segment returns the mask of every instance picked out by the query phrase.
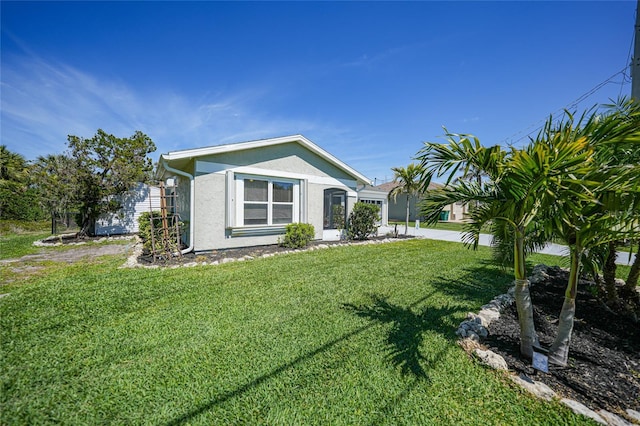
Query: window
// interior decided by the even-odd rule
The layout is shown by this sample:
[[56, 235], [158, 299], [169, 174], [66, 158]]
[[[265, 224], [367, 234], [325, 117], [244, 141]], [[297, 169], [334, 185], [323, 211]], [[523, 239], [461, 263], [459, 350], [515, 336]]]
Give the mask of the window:
[[288, 224], [297, 221], [299, 216], [299, 181], [294, 180], [253, 176], [239, 175], [236, 179], [237, 209], [236, 222], [237, 226], [264, 226]]

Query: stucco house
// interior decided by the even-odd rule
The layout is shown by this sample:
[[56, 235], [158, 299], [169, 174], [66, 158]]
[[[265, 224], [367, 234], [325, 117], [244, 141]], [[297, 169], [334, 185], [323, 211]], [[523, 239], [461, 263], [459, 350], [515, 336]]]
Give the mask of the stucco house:
[[[188, 247], [184, 252], [210, 250], [257, 245], [275, 244], [284, 231], [286, 224], [298, 222], [312, 224], [316, 232], [315, 239], [330, 240], [340, 238], [339, 223], [343, 223], [357, 201], [371, 202], [386, 207], [386, 193], [371, 189], [370, 179], [301, 135], [283, 137], [176, 151], [160, 155], [156, 177], [166, 182], [168, 192], [176, 194], [176, 205], [170, 207], [176, 210], [184, 224], [183, 240]], [[386, 215], [381, 218], [381, 223], [386, 224]]]
[[[407, 199], [406, 194], [399, 194], [394, 201], [393, 198], [388, 201], [388, 212], [387, 214], [388, 220], [404, 222], [406, 215], [406, 207]], [[442, 221], [459, 222], [466, 220], [468, 210], [468, 205], [460, 203], [456, 203], [448, 206], [443, 210]], [[411, 196], [409, 199], [409, 220], [414, 221], [420, 218], [418, 205], [419, 201], [419, 197]], [[398, 183], [392, 181], [375, 186], [380, 191], [389, 194], [394, 188], [398, 186]], [[443, 187], [443, 185], [435, 182], [431, 182], [426, 190], [438, 189]]]

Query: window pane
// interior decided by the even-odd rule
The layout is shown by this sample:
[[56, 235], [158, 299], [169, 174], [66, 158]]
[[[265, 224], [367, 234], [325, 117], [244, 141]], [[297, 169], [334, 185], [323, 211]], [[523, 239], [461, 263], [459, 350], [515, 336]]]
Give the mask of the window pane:
[[266, 181], [251, 179], [244, 179], [244, 201], [268, 201], [268, 182]]
[[252, 225], [267, 224], [267, 204], [244, 204], [244, 225]]
[[273, 205], [273, 219], [272, 217], [273, 224], [277, 224], [292, 223], [293, 217], [293, 205]]
[[293, 183], [281, 182], [277, 182], [273, 181], [273, 202], [293, 202]]

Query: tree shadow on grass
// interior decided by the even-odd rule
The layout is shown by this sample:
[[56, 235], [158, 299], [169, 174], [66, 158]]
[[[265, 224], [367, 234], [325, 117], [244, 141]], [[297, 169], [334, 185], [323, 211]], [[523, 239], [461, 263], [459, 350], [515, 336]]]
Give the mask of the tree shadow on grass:
[[241, 395], [250, 390], [274, 379], [282, 373], [330, 350], [337, 345], [376, 326], [380, 323], [390, 322], [395, 325], [388, 339], [391, 359], [394, 364], [399, 366], [403, 374], [415, 377], [413, 383], [395, 399], [393, 403], [383, 409], [383, 414], [392, 410], [398, 401], [410, 393], [418, 381], [428, 378], [424, 365], [430, 368], [438, 362], [445, 350], [427, 357], [420, 352], [423, 331], [434, 330], [445, 335], [448, 328], [441, 319], [460, 311], [460, 307], [453, 306], [442, 309], [425, 308], [419, 313], [415, 313], [412, 309], [428, 299], [429, 294], [406, 307], [395, 306], [389, 303], [383, 298], [374, 296], [374, 301], [379, 301], [371, 307], [357, 307], [345, 304], [344, 307], [363, 317], [372, 319], [373, 321], [340, 336], [248, 382], [211, 400], [168, 422], [167, 425], [178, 425], [190, 422], [198, 416], [205, 413], [215, 407]]
[[356, 306], [352, 304], [344, 304], [343, 307], [358, 316], [371, 320], [373, 324], [390, 324], [391, 328], [386, 337], [387, 360], [395, 367], [399, 369], [402, 375], [413, 379], [404, 390], [391, 399], [381, 410], [376, 417], [370, 424], [375, 425], [382, 423], [420, 383], [431, 383], [428, 371], [433, 370], [452, 345], [447, 345], [443, 348], [427, 353], [423, 351], [434, 348], [425, 348], [425, 332], [434, 331], [449, 340], [453, 340], [452, 331], [450, 325], [452, 318], [464, 308], [454, 303], [444, 307], [426, 306], [418, 310], [413, 310], [424, 302], [436, 292], [432, 293], [407, 306], [394, 305], [385, 298], [377, 295], [371, 295], [372, 304]]
[[306, 361], [331, 349], [338, 344], [351, 338], [373, 327], [373, 323], [358, 328], [326, 343], [313, 350], [301, 355], [293, 360], [283, 364], [245, 384], [231, 391], [226, 392], [215, 398], [172, 420], [167, 423], [168, 426], [173, 425], [178, 425], [190, 422], [194, 418], [205, 413], [216, 406], [241, 395], [253, 388], [257, 387], [270, 380], [278, 376], [282, 373], [301, 364]]
[[343, 307], [356, 315], [380, 324], [391, 324], [391, 329], [386, 337], [388, 359], [393, 366], [399, 368], [403, 376], [411, 376], [420, 380], [430, 380], [427, 371], [435, 366], [443, 354], [442, 351], [425, 355], [421, 352], [424, 342], [424, 332], [429, 331], [435, 331], [447, 337], [450, 317], [459, 312], [462, 308], [456, 304], [443, 307], [434, 307], [428, 306], [414, 312], [414, 307], [428, 298], [428, 296], [406, 307], [395, 305], [389, 302], [383, 296], [371, 295], [373, 304], [369, 306], [364, 305], [358, 306], [344, 303]]
[[514, 277], [513, 272], [506, 269], [502, 269], [495, 266], [495, 264], [488, 261], [484, 261], [472, 266], [466, 267], [463, 274], [454, 279], [444, 276], [437, 276], [430, 284], [440, 292], [448, 296], [454, 297], [458, 302], [467, 303], [478, 306], [486, 303], [499, 294], [506, 293], [508, 289], [512, 284]]

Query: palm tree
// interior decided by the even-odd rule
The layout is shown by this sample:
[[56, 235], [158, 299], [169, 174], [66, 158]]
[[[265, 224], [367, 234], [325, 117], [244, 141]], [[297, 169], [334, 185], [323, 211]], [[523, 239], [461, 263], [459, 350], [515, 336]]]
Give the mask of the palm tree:
[[[567, 176], [581, 168], [586, 158], [581, 143], [567, 143], [554, 149], [547, 145], [532, 142], [524, 149], [512, 148], [508, 151], [499, 146], [487, 148], [482, 146], [477, 138], [472, 136], [447, 133], [448, 144], [427, 143], [418, 154], [422, 166], [425, 170], [421, 182], [424, 188], [428, 185], [433, 176], [448, 176], [446, 187], [425, 193], [421, 205], [421, 212], [429, 222], [436, 222], [444, 207], [455, 202], [478, 203], [470, 212], [470, 222], [466, 224], [465, 241], [477, 247], [481, 227], [490, 222], [509, 230], [513, 244], [513, 255], [515, 283], [515, 296], [520, 328], [520, 350], [523, 356], [531, 358], [533, 354], [533, 347], [539, 345], [533, 320], [533, 312], [525, 266], [526, 246], [527, 237], [542, 213], [555, 201], [554, 189], [561, 186], [563, 176]], [[460, 172], [464, 175], [472, 168], [483, 171], [488, 177], [488, 183], [458, 180], [450, 184]]]
[[20, 193], [26, 191], [28, 186], [28, 166], [26, 161], [22, 155], [9, 151], [5, 145], [0, 145], [0, 218], [3, 218], [3, 212], [7, 213], [5, 209], [9, 207], [12, 199], [16, 198], [16, 193]]
[[[628, 302], [634, 302], [640, 309], [640, 299], [636, 290], [640, 273], [640, 246], [621, 293], [619, 295], [615, 285], [617, 248], [621, 241], [610, 241], [607, 246], [601, 262], [607, 299], [611, 305], [621, 305], [620, 295]], [[640, 150], [637, 144], [628, 136], [619, 139], [614, 143], [598, 143], [595, 148], [598, 161], [611, 167], [625, 165], [630, 166], [640, 164]], [[607, 122], [612, 122], [610, 133], [622, 130], [626, 127], [640, 128], [640, 104], [621, 97], [615, 104], [607, 105], [609, 112]], [[627, 213], [634, 216], [631, 223], [640, 224], [640, 201], [635, 193], [636, 206], [632, 205]], [[640, 240], [637, 235], [627, 238], [631, 250], [639, 244]], [[631, 182], [639, 179], [631, 177]]]
[[638, 123], [640, 108], [614, 109], [604, 114], [593, 112], [588, 116], [584, 115], [576, 122], [571, 114], [553, 130], [549, 121], [538, 143], [555, 147], [561, 144], [585, 141], [586, 165], [571, 176], [564, 177], [565, 185], [556, 188], [557, 201], [549, 206], [545, 222], [550, 231], [561, 237], [569, 245], [571, 270], [559, 319], [558, 333], [549, 351], [549, 361], [555, 364], [565, 366], [567, 362], [575, 314], [578, 279], [581, 269], [581, 260], [584, 254], [623, 239], [640, 233], [640, 225], [637, 212], [640, 207], [640, 166], [636, 164], [620, 164], [620, 160], [611, 154], [616, 151], [602, 147], [640, 142], [640, 127]]
[[394, 203], [399, 194], [406, 194], [406, 206], [405, 229], [405, 236], [408, 232], [408, 226], [410, 214], [410, 200], [412, 196], [417, 196], [421, 188], [419, 180], [422, 173], [422, 168], [418, 165], [414, 163], [410, 163], [406, 168], [402, 167], [393, 167], [392, 170], [394, 173], [394, 182], [399, 184], [389, 192], [389, 199], [394, 199]]

